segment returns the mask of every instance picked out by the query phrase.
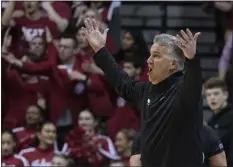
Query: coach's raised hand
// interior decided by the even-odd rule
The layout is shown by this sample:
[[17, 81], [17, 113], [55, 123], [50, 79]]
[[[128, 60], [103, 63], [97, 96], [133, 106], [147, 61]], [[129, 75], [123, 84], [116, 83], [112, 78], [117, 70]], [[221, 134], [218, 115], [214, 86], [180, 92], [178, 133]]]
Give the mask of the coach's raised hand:
[[188, 59], [193, 59], [196, 53], [196, 46], [197, 40], [201, 33], [200, 32], [196, 33], [193, 35], [191, 31], [190, 31], [187, 27], [186, 32], [182, 30], [180, 32], [182, 36], [181, 38], [177, 33], [178, 42], [179, 41], [178, 45], [183, 52], [185, 57]]
[[99, 27], [94, 19], [87, 18], [84, 22], [85, 25], [86, 26], [81, 28], [84, 30], [86, 39], [87, 39], [90, 45], [93, 49], [96, 52], [100, 50], [101, 48], [105, 47], [107, 35], [108, 29], [105, 29], [103, 34], [100, 32]]

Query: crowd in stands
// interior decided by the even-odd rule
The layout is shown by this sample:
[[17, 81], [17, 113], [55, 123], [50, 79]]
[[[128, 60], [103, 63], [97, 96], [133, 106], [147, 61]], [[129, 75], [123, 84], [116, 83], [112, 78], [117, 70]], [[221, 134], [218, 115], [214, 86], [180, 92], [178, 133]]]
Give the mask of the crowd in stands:
[[[133, 142], [135, 135], [140, 129], [140, 110], [119, 96], [115, 90], [111, 88], [103, 72], [95, 63], [92, 57], [94, 52], [89, 45], [82, 29], [84, 19], [88, 17], [96, 19], [102, 30], [111, 25], [117, 15], [114, 15], [114, 10], [119, 7], [120, 2], [111, 2], [51, 1], [47, 2], [29, 1], [9, 1], [2, 3], [2, 55], [1, 59], [2, 87], [1, 101], [2, 107], [2, 129], [1, 133], [2, 155], [2, 166], [113, 166], [128, 166]], [[233, 129], [232, 88], [233, 84], [233, 58], [232, 29], [228, 28], [228, 34], [219, 65], [219, 76], [208, 79], [204, 85], [206, 92], [206, 97], [209, 105], [214, 114], [207, 124], [216, 130], [224, 146], [227, 157], [232, 165]], [[120, 29], [111, 27], [107, 37], [107, 47], [117, 62], [134, 81], [148, 81], [148, 69], [146, 61], [150, 54], [149, 50], [141, 32], [133, 29], [125, 29], [119, 47], [116, 38], [120, 36]], [[227, 9], [217, 3], [216, 8], [225, 12], [233, 20], [233, 7]]]

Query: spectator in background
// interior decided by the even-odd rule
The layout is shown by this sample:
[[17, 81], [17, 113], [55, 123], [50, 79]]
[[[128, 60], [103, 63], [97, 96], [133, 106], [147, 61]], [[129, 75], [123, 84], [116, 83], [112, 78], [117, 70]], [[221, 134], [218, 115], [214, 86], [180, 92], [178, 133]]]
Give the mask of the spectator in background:
[[126, 57], [132, 57], [138, 60], [140, 60], [142, 66], [146, 68], [142, 70], [140, 76], [140, 80], [148, 80], [147, 73], [148, 71], [147, 66], [145, 61], [149, 56], [150, 54], [147, 46], [142, 33], [138, 31], [132, 30], [125, 30], [123, 34], [121, 49], [117, 51], [117, 53], [113, 55], [115, 59], [118, 63], [122, 63]]
[[124, 60], [125, 57], [134, 57], [141, 58], [142, 61], [144, 61], [148, 58], [150, 54], [142, 33], [140, 31], [130, 30], [125, 30], [123, 34], [121, 49], [117, 52], [114, 56], [117, 62], [119, 63]]
[[[213, 112], [214, 114], [210, 120], [208, 121], [208, 125], [214, 129], [217, 133], [224, 147], [226, 154], [227, 159], [233, 156], [228, 153], [228, 149], [232, 139], [231, 138], [231, 129], [233, 126], [233, 113], [232, 106], [227, 102], [228, 94], [226, 84], [224, 81], [218, 78], [211, 78], [206, 81], [205, 86], [205, 92], [208, 104], [210, 108]], [[233, 165], [228, 163], [229, 166]]]
[[46, 116], [45, 111], [43, 108], [38, 105], [32, 105], [30, 106], [29, 106], [26, 112], [25, 121], [25, 125], [21, 127], [16, 127], [18, 128], [13, 129], [13, 133], [16, 135], [18, 148], [20, 150], [28, 148], [33, 146], [38, 129], [40, 129], [41, 123], [46, 120]]
[[[10, 1], [12, 2], [8, 2], [8, 4], [3, 15], [2, 20], [2, 25], [5, 26], [11, 26], [15, 27], [16, 31], [16, 38], [14, 41], [13, 45], [13, 49], [14, 53], [18, 56], [19, 53], [24, 52], [24, 49], [28, 47], [27, 42], [29, 42], [36, 36], [42, 36], [45, 32], [45, 27], [47, 27], [51, 30], [54, 37], [58, 37], [62, 31], [68, 25], [64, 25], [64, 19], [61, 18], [52, 7], [50, 2], [49, 2], [27, 1], [23, 2], [24, 11], [24, 15], [20, 17], [15, 18], [11, 18], [14, 11], [16, 3], [15, 1]], [[48, 17], [43, 14], [45, 13], [41, 10], [40, 6], [41, 7], [46, 11], [47, 11]], [[50, 18], [54, 18], [51, 22]], [[60, 19], [56, 18], [60, 17]]]
[[[42, 124], [41, 128], [38, 133], [37, 138], [38, 136], [38, 142], [36, 147], [32, 147], [27, 149], [21, 150], [20, 155], [26, 158], [30, 165], [31, 166], [50, 166], [52, 161], [53, 155], [58, 151], [56, 147], [54, 147], [56, 140], [57, 134], [56, 130], [57, 131], [56, 127], [53, 123], [49, 122], [46, 122]], [[64, 153], [67, 150], [63, 150]]]
[[[12, 64], [14, 61], [14, 55], [8, 52], [9, 47], [11, 42], [6, 39], [10, 39], [9, 33], [9, 29], [5, 35], [4, 40], [3, 47], [3, 55], [4, 59], [2, 68], [3, 72], [4, 89], [3, 89], [6, 95], [5, 107], [4, 109], [5, 111], [3, 119], [3, 126], [7, 128], [15, 128], [24, 121], [25, 113], [28, 106], [33, 105], [38, 103], [41, 98], [45, 98], [48, 92], [49, 84], [48, 78], [43, 77], [34, 75], [30, 75], [23, 73], [24, 74], [19, 73], [16, 69], [7, 69], [8, 63]], [[21, 58], [21, 62], [27, 62], [31, 63], [31, 62], [40, 60], [43, 57], [39, 54], [36, 54], [37, 51], [43, 53], [44, 51], [42, 46], [38, 47], [31, 43], [29, 51], [31, 51], [26, 54]], [[36, 42], [38, 38], [34, 38], [32, 42]], [[14, 112], [17, 111], [17, 113]]]
[[19, 166], [23, 167], [25, 166], [29, 166], [29, 165], [26, 159], [23, 157], [19, 155], [15, 154], [16, 150], [16, 138], [14, 134], [11, 131], [7, 130], [3, 130], [1, 133], [1, 148], [2, 153], [1, 157], [2, 162], [1, 166]]
[[[79, 6], [83, 6], [84, 9], [80, 9], [79, 16], [73, 16], [77, 18], [73, 18], [70, 23], [67, 29], [66, 30], [67, 33], [76, 34], [78, 34], [78, 32], [81, 28], [83, 26], [83, 22], [87, 17], [96, 19], [101, 26], [100, 25], [101, 30], [104, 30], [107, 26], [102, 20], [102, 18], [100, 14], [97, 9], [92, 8], [88, 7], [84, 4], [80, 4]], [[107, 47], [110, 51], [111, 53], [115, 52], [114, 42], [108, 34], [107, 39]], [[91, 53], [81, 52], [87, 54], [89, 54]], [[81, 50], [82, 51], [82, 48], [80, 48]], [[88, 49], [91, 50], [93, 49]], [[93, 55], [93, 50], [92, 53]]]
[[99, 123], [95, 115], [90, 110], [86, 109], [79, 114], [78, 121], [78, 125], [69, 133], [67, 137], [67, 141], [70, 151], [70, 156], [75, 159], [78, 164], [79, 167], [79, 165], [88, 166], [99, 166], [108, 165], [110, 161], [110, 160], [118, 158], [112, 142], [111, 139], [106, 136], [101, 135], [97, 132], [99, 131], [98, 126]]
[[88, 82], [87, 76], [82, 73], [82, 69], [80, 63], [75, 55], [76, 47], [76, 39], [70, 35], [64, 34], [60, 39], [60, 46], [58, 50], [52, 42], [52, 37], [48, 37], [47, 41], [49, 41], [47, 55], [49, 55], [47, 59], [43, 61], [36, 63], [26, 63], [14, 58], [10, 60], [11, 64], [15, 66], [20, 70], [34, 75], [43, 75], [49, 77], [50, 82], [49, 101], [48, 107], [50, 111], [50, 115], [51, 121], [55, 123], [58, 127], [58, 132], [60, 137], [59, 144], [60, 149], [64, 143], [65, 138], [66, 134], [72, 128], [73, 122], [76, 116], [80, 111], [86, 107], [87, 98], [86, 93], [85, 87]]
[[[116, 106], [115, 110], [113, 112], [114, 114], [109, 118], [107, 122], [108, 128], [108, 135], [114, 140], [115, 140], [116, 133], [122, 129], [133, 129], [137, 131], [139, 130], [140, 124], [140, 114], [137, 110], [136, 108], [140, 107], [138, 106], [131, 106], [126, 100], [121, 97], [117, 95], [116, 94], [117, 98], [115, 100], [115, 105], [112, 106]], [[141, 61], [140, 63], [136, 58], [132, 57], [126, 57], [123, 63], [122, 62], [124, 71], [132, 78], [132, 79], [137, 80], [138, 74], [138, 70], [140, 71], [142, 67], [140, 65]], [[123, 117], [121, 116], [124, 115]]]
[[129, 166], [129, 162], [131, 155], [132, 146], [134, 138], [134, 137], [136, 133], [134, 130], [128, 129], [123, 129], [119, 131], [116, 136], [115, 143], [116, 148], [121, 158], [121, 161], [127, 166]]

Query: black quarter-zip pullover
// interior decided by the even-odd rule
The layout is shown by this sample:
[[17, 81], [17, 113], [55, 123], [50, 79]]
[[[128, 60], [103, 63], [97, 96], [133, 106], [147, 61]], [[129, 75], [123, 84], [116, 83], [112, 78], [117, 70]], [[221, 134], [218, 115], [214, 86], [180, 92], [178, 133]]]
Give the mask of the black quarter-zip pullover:
[[203, 158], [201, 144], [201, 135], [203, 114], [199, 106], [201, 98], [201, 94], [202, 84], [200, 63], [198, 57], [195, 58], [186, 62], [185, 75], [181, 72], [177, 72], [161, 82], [157, 84], [153, 84], [149, 82], [138, 82], [131, 79], [119, 66], [115, 61], [107, 49], [104, 47], [93, 56], [96, 63], [104, 72], [109, 82], [123, 98], [140, 108], [141, 112], [141, 130], [140, 147], [142, 166], [150, 167], [186, 166], [200, 166], [203, 162]]

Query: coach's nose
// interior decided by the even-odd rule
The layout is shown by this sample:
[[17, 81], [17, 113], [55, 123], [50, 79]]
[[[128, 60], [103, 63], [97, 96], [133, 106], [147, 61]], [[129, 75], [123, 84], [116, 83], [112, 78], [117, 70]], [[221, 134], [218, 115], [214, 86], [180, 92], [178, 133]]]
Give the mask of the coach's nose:
[[147, 64], [150, 65], [153, 63], [152, 60], [152, 56], [150, 56], [147, 60]]

